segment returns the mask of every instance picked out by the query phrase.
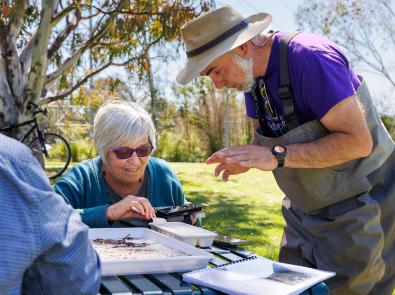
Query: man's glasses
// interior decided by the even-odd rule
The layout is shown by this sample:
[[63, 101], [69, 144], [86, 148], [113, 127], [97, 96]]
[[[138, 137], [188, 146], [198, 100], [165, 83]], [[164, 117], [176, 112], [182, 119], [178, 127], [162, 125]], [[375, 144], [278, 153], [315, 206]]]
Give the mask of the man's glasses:
[[153, 146], [151, 145], [148, 146], [143, 146], [135, 149], [127, 147], [118, 147], [114, 149], [113, 150], [113, 151], [118, 159], [127, 159], [131, 157], [135, 151], [138, 157], [146, 157], [150, 155], [153, 149]]
[[264, 106], [268, 114], [273, 118], [277, 119], [278, 115], [276, 109], [271, 105], [270, 100], [268, 93], [266, 89], [266, 86], [262, 79], [260, 79], [258, 83], [258, 88], [259, 86], [260, 93], [264, 100]]

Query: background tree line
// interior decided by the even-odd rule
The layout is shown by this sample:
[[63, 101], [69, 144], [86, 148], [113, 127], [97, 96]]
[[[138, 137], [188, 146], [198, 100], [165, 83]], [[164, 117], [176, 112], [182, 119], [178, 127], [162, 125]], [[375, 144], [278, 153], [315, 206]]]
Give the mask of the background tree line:
[[[165, 99], [158, 93], [156, 99], [156, 105], [158, 110], [156, 126], [157, 132], [157, 149], [154, 155], [171, 161], [186, 161], [190, 162], [203, 161], [211, 154], [227, 145], [237, 145], [250, 142], [253, 131], [252, 125], [245, 115], [244, 101], [238, 97], [236, 91], [216, 91], [211, 82], [207, 78], [201, 77], [189, 86], [183, 87], [174, 84], [172, 89], [174, 94], [174, 100]], [[79, 161], [96, 155], [92, 140], [93, 118], [98, 108], [107, 101], [115, 98], [127, 101], [134, 101], [150, 109], [151, 103], [149, 92], [133, 93], [129, 86], [120, 80], [104, 79], [98, 79], [93, 87], [81, 87], [69, 100], [61, 101], [51, 104], [49, 108], [52, 128], [62, 134], [66, 134], [68, 139], [71, 143], [73, 157], [72, 161]], [[229, 143], [224, 143], [227, 136]], [[228, 110], [226, 110], [228, 101]]]
[[[15, 124], [28, 118], [32, 115], [26, 106], [29, 101], [48, 106], [52, 115], [49, 124], [49, 129], [56, 129], [72, 142], [74, 160], [78, 161], [95, 154], [91, 139], [93, 117], [98, 107], [113, 97], [137, 102], [145, 106], [152, 116], [158, 131], [158, 147], [156, 155], [172, 161], [201, 161], [213, 152], [227, 145], [248, 143], [253, 133], [252, 127], [245, 115], [243, 98], [235, 91], [215, 91], [210, 83], [202, 77], [188, 86], [172, 85], [170, 97], [161, 83], [161, 73], [156, 71], [155, 64], [165, 67], [169, 61], [179, 57], [180, 43], [180, 26], [188, 20], [218, 4], [213, 0], [160, 0], [144, 1], [140, 0], [96, 1], [70, 0], [40, 1], [18, 0], [14, 1], [0, 0], [0, 32], [2, 37], [0, 61], [0, 126]], [[395, 15], [392, 4], [382, 0], [335, 0], [305, 0], [296, 13], [299, 29], [326, 35], [343, 47], [354, 66], [370, 70], [386, 78], [395, 91], [394, 61], [387, 63], [385, 57], [395, 52]], [[383, 122], [395, 138], [395, 121], [392, 113], [385, 110], [395, 110], [393, 91], [389, 91], [380, 100]], [[128, 80], [114, 78], [114, 67], [122, 68]], [[21, 130], [16, 130], [9, 135], [16, 137]]]

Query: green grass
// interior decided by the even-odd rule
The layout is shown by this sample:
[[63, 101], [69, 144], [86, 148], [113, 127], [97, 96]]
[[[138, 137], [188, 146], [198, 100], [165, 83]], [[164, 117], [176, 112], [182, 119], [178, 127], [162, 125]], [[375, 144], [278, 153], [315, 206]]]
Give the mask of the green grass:
[[[175, 171], [181, 182], [186, 196], [189, 201], [203, 206], [206, 216], [203, 220], [203, 227], [209, 230], [219, 232], [234, 237], [249, 240], [250, 244], [242, 247], [273, 260], [278, 260], [278, 253], [284, 222], [281, 212], [281, 203], [283, 194], [278, 187], [271, 172], [264, 172], [256, 170], [251, 170], [246, 173], [231, 177], [229, 181], [225, 183], [221, 178], [213, 176], [215, 165], [209, 165], [198, 163], [168, 163]], [[71, 162], [69, 168], [76, 164]], [[52, 184], [57, 180], [51, 180]]]
[[281, 202], [283, 194], [277, 186], [271, 173], [255, 170], [236, 176], [231, 177], [227, 183], [223, 182], [220, 177], [216, 178], [212, 174], [216, 166], [196, 163], [170, 163], [172, 167], [176, 172], [182, 184], [187, 199], [192, 202], [203, 205], [206, 217], [203, 221], [203, 226], [207, 229], [251, 241], [249, 245], [242, 247], [271, 259], [277, 259], [284, 221], [281, 214]]

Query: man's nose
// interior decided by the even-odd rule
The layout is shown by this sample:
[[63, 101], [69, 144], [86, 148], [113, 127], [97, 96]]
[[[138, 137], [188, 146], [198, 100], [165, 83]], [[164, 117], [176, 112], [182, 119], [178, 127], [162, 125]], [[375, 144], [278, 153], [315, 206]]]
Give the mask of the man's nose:
[[219, 89], [223, 88], [225, 84], [225, 80], [223, 78], [217, 77], [216, 78], [212, 77], [211, 78], [216, 88]]

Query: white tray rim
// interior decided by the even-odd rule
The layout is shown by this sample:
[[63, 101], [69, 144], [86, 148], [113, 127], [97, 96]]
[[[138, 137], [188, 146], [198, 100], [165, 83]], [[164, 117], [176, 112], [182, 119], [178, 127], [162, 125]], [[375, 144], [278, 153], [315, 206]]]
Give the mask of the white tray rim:
[[[153, 228], [156, 228], [167, 232], [171, 234], [180, 238], [215, 238], [217, 235], [217, 233], [212, 232], [202, 228], [196, 227], [192, 225], [187, 224], [180, 222], [168, 222], [161, 224], [156, 224], [152, 223], [148, 224]], [[166, 228], [166, 224], [180, 224], [187, 227], [192, 227], [198, 231], [202, 232], [201, 233], [189, 234], [182, 234], [171, 231]]]
[[[198, 269], [206, 267], [209, 261], [213, 260], [214, 256], [210, 253], [201, 249], [195, 247], [189, 244], [175, 239], [147, 228], [91, 228], [88, 232], [89, 239], [92, 240], [96, 238], [121, 238], [128, 234], [135, 237], [145, 239], [152, 239], [161, 242], [166, 246], [183, 252], [189, 255], [173, 257], [148, 258], [113, 260], [101, 260], [102, 268], [102, 275], [142, 274], [164, 272], [174, 272]], [[135, 265], [141, 267], [143, 264], [143, 270], [135, 269]], [[188, 270], [185, 266], [189, 266]]]

